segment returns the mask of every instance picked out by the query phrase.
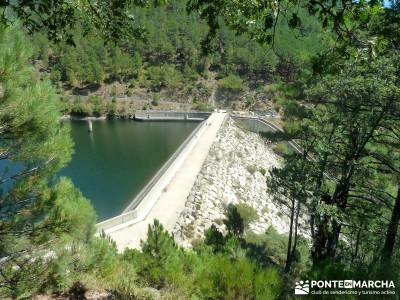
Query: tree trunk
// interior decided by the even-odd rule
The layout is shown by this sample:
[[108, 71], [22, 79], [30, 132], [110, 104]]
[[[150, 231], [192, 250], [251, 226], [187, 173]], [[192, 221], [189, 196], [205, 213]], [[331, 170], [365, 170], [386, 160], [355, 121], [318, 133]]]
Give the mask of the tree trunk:
[[393, 254], [394, 245], [395, 245], [398, 228], [400, 220], [400, 186], [399, 184], [396, 198], [394, 207], [393, 207], [391, 219], [388, 227], [383, 248], [381, 254], [381, 264], [383, 269], [390, 265]]
[[[354, 164], [344, 165], [342, 173], [342, 178], [336, 188], [332, 201], [343, 213], [346, 209], [351, 180], [353, 174], [354, 168]], [[339, 238], [341, 231], [341, 224], [335, 219], [331, 217], [331, 226], [332, 230], [328, 236], [327, 247], [327, 253], [328, 257], [333, 258], [335, 257], [337, 247], [339, 242]]]
[[328, 257], [333, 258], [335, 257], [337, 246], [338, 246], [339, 238], [341, 231], [341, 224], [339, 223], [334, 219], [331, 222], [331, 224], [332, 230], [328, 237], [327, 246], [327, 253]]
[[310, 227], [311, 235], [311, 239], [314, 240], [315, 236], [315, 227], [314, 229], [315, 223], [315, 216], [313, 212], [310, 217]]
[[291, 209], [290, 222], [289, 237], [288, 242], [287, 253], [287, 257], [285, 267], [285, 272], [288, 272], [290, 269], [291, 261], [292, 259], [291, 254], [292, 244], [293, 226], [294, 221], [295, 205], [295, 200], [293, 197], [292, 202]]
[[325, 260], [327, 257], [326, 247], [328, 239], [328, 225], [329, 221], [327, 217], [325, 216], [322, 218], [318, 218], [318, 220], [316, 224], [316, 230], [313, 242], [312, 258], [314, 264], [318, 264], [321, 261]]
[[291, 264], [292, 264], [296, 249], [297, 245], [298, 237], [298, 220], [300, 212], [300, 201], [298, 201], [296, 210], [295, 225], [294, 223], [295, 228], [294, 233], [294, 237], [293, 246], [291, 252], [291, 261], [289, 267], [290, 270]]
[[364, 224], [363, 222], [362, 222], [359, 229], [357, 233], [356, 241], [355, 242], [355, 248], [354, 252], [352, 256], [352, 262], [357, 258], [359, 249], [360, 240]]
[[[324, 236], [327, 236], [322, 232], [324, 231], [320, 225], [321, 223], [318, 216], [317, 217], [315, 213], [317, 204], [313, 203], [311, 211], [312, 210], [310, 219], [311, 235], [313, 242], [314, 246], [314, 250], [312, 251], [313, 259], [316, 259], [316, 257], [321, 257], [322, 253], [317, 254], [318, 250], [317, 248], [321, 246], [326, 244]], [[329, 152], [325, 152], [321, 160], [319, 172], [316, 178], [316, 182], [315, 189], [317, 191], [321, 191], [321, 188], [323, 181], [325, 175]], [[336, 126], [332, 126], [332, 127], [327, 144], [330, 144], [334, 135], [335, 129], [336, 131]], [[325, 199], [322, 195], [321, 200]], [[324, 224], [321, 225], [324, 226]], [[326, 222], [326, 218], [325, 219]]]

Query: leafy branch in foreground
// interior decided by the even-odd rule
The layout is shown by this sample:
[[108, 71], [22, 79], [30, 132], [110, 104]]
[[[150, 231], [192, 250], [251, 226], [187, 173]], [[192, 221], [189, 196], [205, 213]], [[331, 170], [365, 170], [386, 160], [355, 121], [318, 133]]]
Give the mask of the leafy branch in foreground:
[[163, 0], [117, 0], [109, 1], [105, 0], [95, 1], [90, 0], [80, 1], [76, 1], [58, 0], [54, 1], [46, 0], [38, 1], [2, 1], [0, 4], [0, 21], [4, 24], [11, 24], [19, 20], [26, 29], [31, 33], [39, 31], [46, 31], [49, 38], [54, 41], [65, 41], [74, 45], [74, 39], [71, 30], [78, 26], [82, 26], [87, 29], [92, 28], [96, 28], [101, 35], [108, 41], [114, 42], [131, 38], [143, 39], [145, 29], [137, 24], [135, 18], [131, 13], [132, 7], [136, 6], [143, 7], [147, 7], [151, 5], [161, 5], [166, 2]]

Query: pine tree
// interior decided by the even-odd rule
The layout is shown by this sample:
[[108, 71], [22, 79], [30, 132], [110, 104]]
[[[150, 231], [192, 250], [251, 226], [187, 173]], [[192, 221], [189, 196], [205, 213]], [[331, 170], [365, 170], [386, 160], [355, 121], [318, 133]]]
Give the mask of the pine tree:
[[0, 28], [0, 85], [1, 89], [0, 110], [0, 182], [1, 191], [0, 202], [0, 296], [10, 296], [14, 298], [31, 293], [38, 289], [45, 279], [48, 262], [55, 258], [55, 253], [51, 250], [73, 239], [86, 240], [92, 236], [95, 216], [91, 206], [67, 179], [59, 180], [53, 176], [71, 158], [72, 146], [68, 128], [60, 122], [60, 103], [54, 89], [48, 80], [39, 81], [35, 76], [29, 61], [31, 55], [29, 44], [21, 32], [16, 28]]

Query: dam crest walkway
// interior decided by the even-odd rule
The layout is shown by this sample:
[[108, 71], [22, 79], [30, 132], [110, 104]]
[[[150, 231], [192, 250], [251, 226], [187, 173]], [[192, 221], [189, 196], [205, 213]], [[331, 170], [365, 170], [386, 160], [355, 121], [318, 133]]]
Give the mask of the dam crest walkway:
[[204, 129], [198, 133], [194, 142], [186, 151], [181, 162], [177, 161], [176, 171], [167, 186], [161, 189], [158, 199], [154, 199], [154, 204], [147, 214], [140, 220], [134, 223], [121, 224], [114, 227], [108, 228], [105, 232], [116, 242], [117, 246], [120, 251], [126, 248], [140, 248], [140, 240], [145, 240], [147, 235], [148, 225], [153, 223], [153, 219], [158, 219], [167, 231], [171, 232], [180, 214], [183, 210], [185, 206], [186, 200], [192, 188], [212, 145], [216, 138], [218, 132], [224, 121], [227, 114], [222, 112], [214, 112], [206, 121]]

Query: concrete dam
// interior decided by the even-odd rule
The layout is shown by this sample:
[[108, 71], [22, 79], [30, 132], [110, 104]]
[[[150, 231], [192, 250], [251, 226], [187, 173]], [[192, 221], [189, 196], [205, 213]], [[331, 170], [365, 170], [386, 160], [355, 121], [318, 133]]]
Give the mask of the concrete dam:
[[[136, 116], [144, 119], [140, 121], [160, 121], [164, 118], [171, 120], [183, 120], [200, 119], [204, 120], [198, 126], [185, 140], [176, 151], [120, 215], [111, 218], [97, 224], [98, 231], [103, 231], [115, 241], [119, 249], [122, 250], [127, 247], [134, 248], [140, 248], [140, 241], [146, 238], [148, 226], [157, 218], [167, 231], [171, 231], [184, 207], [188, 196], [205, 160], [218, 132], [228, 115], [227, 113], [217, 112], [209, 114], [168, 113], [162, 112], [142, 112]], [[245, 125], [247, 130], [254, 132], [278, 131], [282, 129], [271, 121], [255, 117], [232, 116], [233, 119]], [[297, 144], [289, 141], [287, 145], [295, 151], [301, 151]]]
[[[156, 218], [163, 224], [166, 229], [171, 231], [180, 213], [183, 209], [187, 198], [204, 161], [215, 138], [227, 115], [226, 113], [215, 112], [211, 114], [191, 115], [189, 117], [205, 118], [198, 126], [186, 139], [177, 150], [142, 190], [139, 194], [120, 215], [111, 218], [97, 224], [98, 231], [103, 231], [116, 241], [118, 248], [122, 249], [126, 247], [137, 248], [140, 246], [140, 240], [146, 237], [148, 225]], [[150, 120], [161, 121], [160, 114], [155, 114], [145, 118]], [[181, 120], [185, 120], [185, 113], [173, 115], [168, 115], [167, 118], [177, 118], [178, 115]]]

